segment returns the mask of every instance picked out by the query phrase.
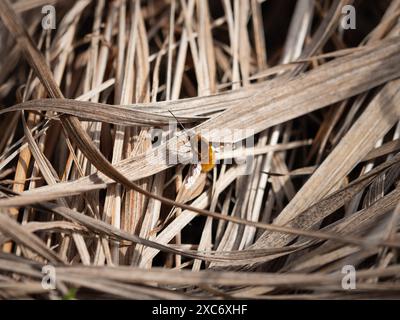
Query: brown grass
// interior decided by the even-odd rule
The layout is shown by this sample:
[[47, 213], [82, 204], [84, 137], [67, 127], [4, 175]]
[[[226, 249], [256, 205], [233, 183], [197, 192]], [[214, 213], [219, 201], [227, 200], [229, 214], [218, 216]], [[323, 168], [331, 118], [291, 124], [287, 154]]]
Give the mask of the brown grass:
[[[0, 49], [0, 241], [0, 298], [63, 298], [74, 288], [77, 298], [148, 298], [357, 299], [400, 297], [399, 233], [400, 87], [400, 1], [303, 0], [293, 1], [222, 0], [76, 1], [0, 1], [0, 37], [4, 44]], [[189, 131], [215, 146], [217, 164], [210, 172], [196, 171], [196, 165], [186, 163], [194, 156]], [[357, 15], [357, 29], [344, 31], [340, 26], [343, 5], [354, 4]], [[54, 3], [57, 14], [55, 31], [41, 28], [41, 6]], [[41, 266], [52, 264], [56, 271], [57, 289], [49, 291], [42, 287]], [[357, 289], [342, 289], [343, 266], [356, 267]], [[160, 128], [166, 140], [155, 144], [150, 134]], [[170, 134], [168, 124], [177, 124], [180, 134]], [[170, 161], [170, 154], [179, 155], [179, 164]], [[254, 140], [254, 147], [241, 143]]]

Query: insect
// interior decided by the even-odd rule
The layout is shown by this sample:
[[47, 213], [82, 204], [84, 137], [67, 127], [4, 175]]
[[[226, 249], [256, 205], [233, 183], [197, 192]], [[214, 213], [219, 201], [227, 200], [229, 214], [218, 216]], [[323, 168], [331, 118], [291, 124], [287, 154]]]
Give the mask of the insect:
[[192, 148], [195, 153], [196, 153], [199, 159], [200, 165], [201, 163], [202, 172], [208, 172], [212, 170], [215, 166], [216, 158], [212, 145], [207, 139], [201, 136], [201, 134], [197, 133], [192, 139]]
[[201, 165], [201, 171], [206, 173], [210, 171], [215, 167], [216, 161], [216, 157], [215, 152], [211, 143], [199, 133], [197, 133], [193, 136], [188, 134], [184, 126], [175, 116], [170, 110], [168, 110], [185, 132], [190, 139], [191, 147], [198, 161]]

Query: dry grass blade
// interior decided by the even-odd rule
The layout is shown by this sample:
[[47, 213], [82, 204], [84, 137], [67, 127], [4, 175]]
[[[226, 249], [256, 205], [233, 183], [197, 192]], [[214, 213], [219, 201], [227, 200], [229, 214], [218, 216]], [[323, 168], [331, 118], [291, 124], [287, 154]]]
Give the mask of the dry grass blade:
[[[81, 119], [105, 122], [128, 126], [160, 126], [167, 125], [175, 119], [170, 116], [146, 112], [141, 109], [139, 110], [130, 107], [114, 105], [110, 105], [91, 102], [87, 102], [65, 99], [43, 99], [41, 100], [31, 100], [0, 111], [0, 115], [5, 112], [12, 112], [25, 110], [36, 111], [49, 111], [63, 113], [76, 116]], [[201, 117], [186, 117], [178, 116], [178, 120], [183, 123], [197, 122], [206, 119]]]
[[[74, 298], [173, 299], [355, 299], [400, 298], [399, 276], [400, 122], [400, 1], [304, 0], [291, 1], [225, 0], [78, 1], [4, 0], [0, 4], [0, 187], [0, 299], [61, 299], [76, 290]], [[57, 272], [56, 291], [43, 289], [41, 267], [51, 263]], [[352, 265], [357, 273], [355, 290], [343, 290], [343, 267]], [[356, 21], [344, 11], [355, 7]], [[41, 13], [53, 5], [56, 15]]]

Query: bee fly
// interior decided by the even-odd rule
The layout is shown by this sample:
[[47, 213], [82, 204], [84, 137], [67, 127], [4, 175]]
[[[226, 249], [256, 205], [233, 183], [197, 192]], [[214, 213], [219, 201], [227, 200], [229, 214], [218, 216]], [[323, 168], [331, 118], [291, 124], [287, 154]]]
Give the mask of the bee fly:
[[216, 162], [216, 158], [214, 150], [211, 143], [199, 133], [193, 135], [189, 135], [183, 125], [175, 116], [170, 110], [168, 110], [182, 128], [187, 135], [190, 141], [192, 150], [198, 161], [201, 165], [201, 171], [206, 173], [212, 170], [215, 166]]

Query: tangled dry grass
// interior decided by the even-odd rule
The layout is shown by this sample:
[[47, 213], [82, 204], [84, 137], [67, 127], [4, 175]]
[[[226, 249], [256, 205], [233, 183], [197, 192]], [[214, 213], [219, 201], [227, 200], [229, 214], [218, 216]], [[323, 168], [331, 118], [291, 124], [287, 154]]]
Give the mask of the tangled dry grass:
[[[5, 0], [0, 2], [0, 129], [0, 297], [50, 299], [74, 298], [187, 299], [213, 298], [288, 299], [363, 299], [400, 297], [399, 231], [400, 115], [400, 0], [369, 1], [335, 0], [264, 1], [260, 0], [123, 0], [109, 1]], [[198, 134], [202, 142], [214, 144], [216, 164], [210, 171], [186, 162], [193, 157], [188, 131]], [[56, 8], [56, 29], [43, 28], [41, 7], [50, 4]], [[341, 24], [344, 5], [355, 7], [357, 28], [345, 30]], [[345, 266], [353, 266], [356, 273], [356, 286], [347, 291], [343, 284]], [[43, 286], [43, 266], [54, 267], [55, 291]], [[179, 164], [168, 161], [171, 151], [180, 156]], [[171, 133], [169, 124], [177, 125], [180, 133]]]

